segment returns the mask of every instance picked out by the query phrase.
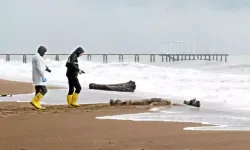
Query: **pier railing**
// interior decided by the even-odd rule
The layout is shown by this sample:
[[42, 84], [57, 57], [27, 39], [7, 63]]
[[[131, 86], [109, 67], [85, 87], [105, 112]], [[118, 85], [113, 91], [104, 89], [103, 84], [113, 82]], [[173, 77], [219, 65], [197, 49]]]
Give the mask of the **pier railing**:
[[[107, 63], [108, 61], [108, 56], [114, 55], [118, 56], [119, 63], [124, 61], [124, 56], [131, 55], [129, 56], [134, 56], [134, 61], [136, 62], [140, 62], [140, 56], [149, 56], [149, 61], [151, 62], [155, 62], [155, 57], [160, 55], [162, 63], [163, 62], [179, 61], [192, 60], [198, 60], [217, 61], [222, 61], [227, 62], [227, 57], [230, 55], [228, 54], [141, 54], [137, 53], [139, 54], [83, 54], [87, 56], [87, 60], [91, 62], [92, 56], [96, 56], [99, 55], [103, 56], [103, 63]], [[27, 61], [27, 56], [35, 55], [33, 54], [0, 54], [0, 56], [3, 55], [6, 57], [6, 61], [11, 61], [11, 56], [18, 56], [18, 55], [23, 57], [23, 63], [26, 63]], [[60, 56], [68, 56], [71, 54], [45, 54], [47, 55], [54, 56], [55, 60], [58, 61], [60, 60]]]

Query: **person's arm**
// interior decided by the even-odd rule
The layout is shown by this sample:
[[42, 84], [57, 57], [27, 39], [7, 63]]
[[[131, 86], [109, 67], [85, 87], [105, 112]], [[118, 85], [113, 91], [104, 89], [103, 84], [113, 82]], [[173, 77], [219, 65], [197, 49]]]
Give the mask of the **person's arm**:
[[45, 77], [43, 72], [42, 69], [41, 64], [41, 60], [40, 59], [36, 57], [34, 61], [35, 67], [39, 75], [43, 78]]
[[75, 60], [76, 62], [77, 58], [76, 54], [72, 54], [70, 58], [70, 61], [69, 62], [72, 66], [74, 68], [79, 72], [80, 70], [75, 64]]

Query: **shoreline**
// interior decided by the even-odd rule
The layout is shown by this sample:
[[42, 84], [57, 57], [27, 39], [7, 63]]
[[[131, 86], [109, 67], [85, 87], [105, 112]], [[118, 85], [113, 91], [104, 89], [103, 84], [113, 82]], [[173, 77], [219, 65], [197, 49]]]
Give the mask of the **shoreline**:
[[[123, 120], [95, 119], [99, 117], [112, 115], [142, 113], [147, 112], [150, 106], [109, 106], [109, 104], [83, 104], [78, 108], [69, 108], [65, 105], [43, 105], [48, 109], [42, 110], [38, 110], [33, 107], [27, 102], [0, 102], [0, 127], [1, 131], [0, 138], [0, 149], [21, 149], [30, 150], [34, 149], [39, 150], [47, 149], [64, 150], [100, 149], [105, 150], [121, 149], [146, 150], [180, 150], [184, 149], [201, 150], [234, 150], [236, 149], [247, 150], [249, 146], [250, 133], [243, 131], [193, 131], [183, 130], [184, 127], [189, 127], [202, 126], [202, 124], [196, 123], [169, 122], [153, 121], [137, 121]], [[10, 93], [19, 93], [23, 94], [24, 90], [30, 91], [32, 87], [30, 83], [23, 83], [14, 81], [0, 80], [0, 84], [4, 83], [12, 86]], [[1, 92], [6, 89], [0, 87]]]

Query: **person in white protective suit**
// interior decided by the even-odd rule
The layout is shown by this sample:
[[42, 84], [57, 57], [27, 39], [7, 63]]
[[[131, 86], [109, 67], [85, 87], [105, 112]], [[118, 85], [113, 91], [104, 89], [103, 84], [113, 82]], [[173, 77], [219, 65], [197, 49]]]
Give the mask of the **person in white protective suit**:
[[47, 92], [47, 86], [46, 82], [47, 82], [45, 75], [45, 71], [49, 72], [50, 74], [51, 70], [45, 65], [43, 58], [43, 57], [47, 51], [47, 50], [44, 46], [40, 46], [38, 49], [37, 53], [33, 56], [32, 61], [32, 77], [33, 83], [35, 87], [35, 96], [31, 102], [29, 103], [33, 106], [38, 109], [46, 109], [41, 106], [40, 101], [44, 96]]

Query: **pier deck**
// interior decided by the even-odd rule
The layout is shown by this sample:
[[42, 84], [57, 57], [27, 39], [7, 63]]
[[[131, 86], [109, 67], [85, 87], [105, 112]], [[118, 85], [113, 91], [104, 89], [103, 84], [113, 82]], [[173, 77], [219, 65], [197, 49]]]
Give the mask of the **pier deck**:
[[[108, 56], [112, 56], [114, 55], [118, 56], [119, 63], [124, 61], [124, 56], [131, 55], [129, 56], [134, 56], [134, 61], [136, 62], [140, 62], [140, 56], [149, 56], [149, 61], [151, 62], [155, 62], [155, 57], [160, 55], [162, 63], [163, 62], [184, 61], [191, 60], [198, 60], [217, 61], [222, 61], [227, 62], [227, 56], [228, 58], [229, 54], [139, 54], [141, 53], [133, 54], [114, 54], [116, 53], [108, 54], [103, 54], [99, 53], [95, 54], [83, 54], [87, 56], [87, 60], [91, 62], [92, 56], [96, 56], [100, 55], [103, 56], [103, 63], [107, 63], [108, 61]], [[11, 56], [15, 56], [19, 55], [22, 56], [23, 60], [23, 64], [27, 62], [27, 56], [33, 55], [35, 54], [0, 54], [0, 55], [4, 55], [6, 59], [6, 61], [11, 61]], [[55, 60], [58, 61], [60, 60], [60, 56], [68, 56], [71, 54], [45, 54], [50, 56], [54, 56]]]

